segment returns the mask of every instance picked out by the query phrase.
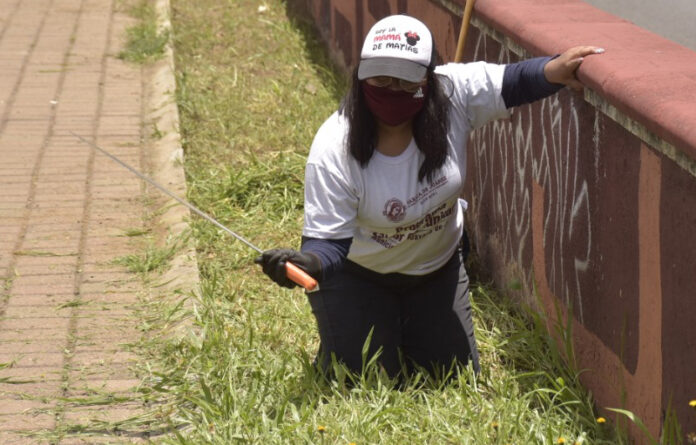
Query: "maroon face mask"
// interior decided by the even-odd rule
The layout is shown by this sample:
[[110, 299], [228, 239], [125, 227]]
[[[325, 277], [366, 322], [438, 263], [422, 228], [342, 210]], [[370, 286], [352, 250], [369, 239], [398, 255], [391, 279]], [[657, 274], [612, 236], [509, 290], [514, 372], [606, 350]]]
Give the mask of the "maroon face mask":
[[401, 90], [395, 90], [385, 87], [377, 87], [366, 82], [362, 82], [363, 91], [367, 106], [376, 118], [388, 125], [394, 126], [405, 122], [414, 117], [422, 108], [424, 104], [427, 91], [427, 84], [424, 84], [418, 92], [414, 93]]

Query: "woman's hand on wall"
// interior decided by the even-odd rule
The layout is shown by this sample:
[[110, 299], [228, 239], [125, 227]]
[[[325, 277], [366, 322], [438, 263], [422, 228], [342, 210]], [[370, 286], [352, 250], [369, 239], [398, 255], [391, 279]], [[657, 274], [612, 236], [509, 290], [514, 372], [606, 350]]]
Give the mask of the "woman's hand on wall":
[[593, 46], [577, 46], [569, 49], [547, 63], [544, 68], [544, 74], [547, 80], [552, 83], [562, 84], [579, 91], [583, 89], [583, 84], [576, 78], [576, 72], [586, 56], [603, 53], [604, 49]]

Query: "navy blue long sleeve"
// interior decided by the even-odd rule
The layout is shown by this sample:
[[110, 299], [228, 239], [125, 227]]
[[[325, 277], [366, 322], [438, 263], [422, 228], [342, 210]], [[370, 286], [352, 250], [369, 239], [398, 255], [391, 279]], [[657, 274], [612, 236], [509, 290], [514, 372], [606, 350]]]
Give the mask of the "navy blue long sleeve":
[[320, 260], [322, 271], [320, 281], [328, 277], [342, 266], [348, 254], [352, 242], [352, 238], [340, 239], [322, 239], [306, 237], [302, 236], [302, 241], [301, 252], [314, 254]]
[[533, 102], [546, 97], [555, 93], [564, 87], [564, 85], [551, 83], [547, 81], [544, 72], [544, 66], [555, 57], [538, 57], [511, 64], [506, 65], [503, 78], [502, 95], [504, 101], [507, 108]]

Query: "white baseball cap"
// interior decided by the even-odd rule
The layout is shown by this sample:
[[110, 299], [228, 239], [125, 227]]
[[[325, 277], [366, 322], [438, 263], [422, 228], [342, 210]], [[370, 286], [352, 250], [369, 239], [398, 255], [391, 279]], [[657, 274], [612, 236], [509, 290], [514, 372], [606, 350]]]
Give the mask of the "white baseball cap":
[[433, 44], [432, 35], [424, 23], [412, 17], [405, 15], [393, 15], [382, 19], [375, 23], [366, 36], [361, 53], [361, 59], [358, 70], [358, 76], [360, 80], [377, 76], [387, 76], [399, 78], [412, 82], [419, 82], [424, 78], [432, 57]]

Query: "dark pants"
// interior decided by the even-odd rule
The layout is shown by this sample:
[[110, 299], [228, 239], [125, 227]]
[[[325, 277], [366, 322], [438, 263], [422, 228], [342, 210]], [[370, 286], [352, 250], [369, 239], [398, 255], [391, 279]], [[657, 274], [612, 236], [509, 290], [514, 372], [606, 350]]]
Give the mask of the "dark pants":
[[321, 283], [321, 290], [307, 295], [317, 321], [321, 344], [318, 360], [324, 370], [331, 369], [332, 354], [354, 372], [360, 372], [362, 368], [362, 350], [369, 333], [373, 329], [368, 359], [382, 347], [379, 362], [390, 376], [397, 376], [403, 364], [410, 373], [418, 366], [436, 374], [451, 367], [453, 363], [464, 364], [471, 360], [474, 370], [478, 373], [480, 368], [473, 327], [469, 297], [469, 281], [462, 260], [462, 254], [459, 248], [445, 266], [429, 275], [417, 277], [399, 274], [379, 274], [348, 261], [343, 269]]

